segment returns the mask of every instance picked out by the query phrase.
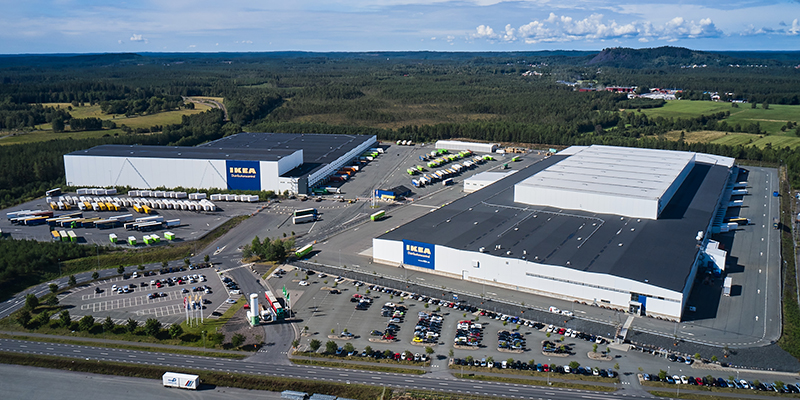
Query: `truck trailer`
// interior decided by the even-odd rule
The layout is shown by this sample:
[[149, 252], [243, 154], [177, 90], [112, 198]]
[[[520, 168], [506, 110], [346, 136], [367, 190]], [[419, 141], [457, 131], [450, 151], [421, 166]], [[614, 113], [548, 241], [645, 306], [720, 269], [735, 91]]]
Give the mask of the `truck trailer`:
[[171, 387], [188, 389], [195, 390], [199, 388], [200, 382], [199, 375], [181, 374], [182, 373], [165, 372], [162, 378], [163, 386], [167, 387]]

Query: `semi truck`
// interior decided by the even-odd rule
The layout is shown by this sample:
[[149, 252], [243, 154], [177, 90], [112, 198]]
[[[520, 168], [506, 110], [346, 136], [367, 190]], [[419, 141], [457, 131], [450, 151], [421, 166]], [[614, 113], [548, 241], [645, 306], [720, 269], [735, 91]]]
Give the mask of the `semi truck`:
[[182, 374], [181, 373], [165, 372], [162, 377], [163, 387], [171, 387], [195, 390], [199, 387], [200, 383], [200, 379], [198, 375]]

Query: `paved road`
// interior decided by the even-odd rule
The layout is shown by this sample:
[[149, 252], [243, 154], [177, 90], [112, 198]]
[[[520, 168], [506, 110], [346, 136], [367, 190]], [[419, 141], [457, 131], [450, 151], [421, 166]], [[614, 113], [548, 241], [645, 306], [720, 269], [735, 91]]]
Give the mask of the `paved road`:
[[512, 398], [527, 398], [577, 400], [593, 399], [598, 400], [620, 398], [651, 398], [631, 393], [622, 388], [617, 393], [610, 393], [488, 382], [474, 382], [457, 379], [451, 375], [409, 375], [403, 374], [359, 371], [295, 365], [284, 365], [278, 366], [268, 363], [183, 355], [71, 345], [0, 339], [0, 350], [26, 354], [44, 354], [93, 360], [109, 361], [172, 367], [244, 373], [266, 376], [278, 376], [291, 378], [376, 385], [408, 389], [419, 389], [478, 395]]
[[8, 400], [57, 398], [61, 400], [77, 400], [111, 398], [118, 400], [131, 400], [152, 399], [156, 400], [191, 399], [211, 399], [234, 400], [244, 398], [274, 400], [280, 399], [280, 393], [274, 392], [249, 390], [225, 387], [201, 386], [200, 390], [194, 391], [164, 388], [158, 380], [104, 375], [12, 365], [0, 364], [0, 375], [2, 379], [3, 398]]

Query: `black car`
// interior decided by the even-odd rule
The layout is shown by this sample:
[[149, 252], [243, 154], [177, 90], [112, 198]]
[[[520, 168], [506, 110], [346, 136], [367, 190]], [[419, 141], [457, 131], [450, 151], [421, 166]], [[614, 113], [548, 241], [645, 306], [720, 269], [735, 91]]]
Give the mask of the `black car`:
[[331, 289], [330, 292], [330, 294], [341, 294], [341, 292], [337, 289]]

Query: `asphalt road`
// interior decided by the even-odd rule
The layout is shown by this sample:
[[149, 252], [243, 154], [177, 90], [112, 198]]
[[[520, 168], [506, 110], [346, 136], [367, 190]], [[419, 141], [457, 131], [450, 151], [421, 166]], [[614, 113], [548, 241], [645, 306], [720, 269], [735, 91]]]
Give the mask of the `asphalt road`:
[[118, 400], [139, 400], [143, 399], [164, 400], [182, 399], [193, 400], [211, 399], [232, 400], [244, 398], [274, 400], [280, 399], [280, 392], [257, 391], [225, 387], [202, 386], [196, 391], [164, 388], [158, 380], [104, 375], [12, 365], [0, 364], [0, 375], [2, 379], [3, 398], [8, 400], [56, 398], [63, 400], [84, 400], [88, 398], [112, 398]]
[[[386, 386], [395, 388], [433, 390], [482, 396], [492, 396], [510, 398], [529, 398], [571, 400], [629, 398], [651, 398], [627, 391], [624, 387], [614, 393], [594, 392], [590, 391], [489, 382], [468, 381], [457, 379], [451, 375], [412, 375], [293, 365], [276, 365], [269, 363], [258, 363], [250, 361], [219, 359], [215, 358], [106, 348], [0, 339], [0, 350], [26, 354], [44, 354], [93, 360], [121, 362], [169, 367], [198, 369], [302, 379], [311, 379], [320, 381], [353, 383]], [[21, 381], [30, 383], [30, 377]], [[110, 393], [118, 393], [114, 388]], [[108, 397], [107, 391], [102, 397]]]

